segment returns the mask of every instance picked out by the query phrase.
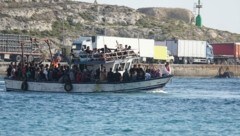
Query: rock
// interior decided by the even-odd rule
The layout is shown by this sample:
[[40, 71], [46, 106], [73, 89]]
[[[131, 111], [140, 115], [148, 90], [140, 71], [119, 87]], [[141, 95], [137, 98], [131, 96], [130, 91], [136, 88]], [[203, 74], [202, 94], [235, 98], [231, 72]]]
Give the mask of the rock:
[[213, 30], [209, 30], [208, 33], [209, 36], [214, 39], [215, 38], [217, 38], [218, 34], [214, 31]]
[[142, 8], [138, 9], [138, 11], [147, 15], [153, 16], [154, 17], [160, 20], [168, 19], [172, 19], [181, 20], [187, 23], [192, 23], [193, 19], [194, 21], [194, 16], [192, 12], [186, 9], [176, 8]]

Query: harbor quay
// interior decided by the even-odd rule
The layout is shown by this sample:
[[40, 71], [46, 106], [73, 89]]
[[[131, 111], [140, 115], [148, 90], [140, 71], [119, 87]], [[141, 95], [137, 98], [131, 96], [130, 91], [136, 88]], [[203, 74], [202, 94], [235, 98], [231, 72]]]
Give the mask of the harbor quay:
[[[213, 77], [218, 75], [221, 70], [222, 74], [224, 72], [227, 70], [233, 73], [235, 77], [240, 77], [240, 65], [225, 65], [207, 64], [171, 64], [172, 72], [173, 75], [176, 76], [195, 77]], [[6, 70], [10, 62], [0, 62], [0, 75], [4, 75], [6, 74]], [[143, 67], [151, 67], [160, 68], [164, 66], [164, 64], [142, 64]]]
[[233, 73], [235, 77], [240, 77], [240, 65], [216, 65], [198, 64], [187, 65], [179, 64], [175, 64], [171, 66], [172, 68], [173, 75], [178, 76], [195, 77], [213, 77], [219, 75], [220, 70], [223, 74], [227, 69], [229, 69], [228, 71]]
[[[235, 77], [240, 77], [240, 65], [225, 65], [207, 64], [171, 64], [172, 74], [175, 76], [193, 77], [211, 77], [218, 76], [220, 71], [223, 73], [227, 70], [233, 73]], [[164, 64], [143, 64], [144, 67], [151, 66], [149, 67], [153, 66], [156, 68], [161, 67], [159, 68], [164, 67]]]

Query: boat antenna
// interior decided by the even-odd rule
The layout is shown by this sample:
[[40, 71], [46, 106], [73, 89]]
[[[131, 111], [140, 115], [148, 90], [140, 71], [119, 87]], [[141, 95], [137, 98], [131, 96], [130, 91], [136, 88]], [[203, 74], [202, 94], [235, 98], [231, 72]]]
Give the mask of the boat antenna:
[[23, 47], [24, 43], [22, 42], [20, 42], [21, 48], [21, 58], [22, 56], [21, 63], [21, 67], [22, 71], [24, 66], [23, 65], [24, 62], [23, 57]]
[[138, 34], [138, 56], [140, 56], [140, 44], [139, 33]]
[[47, 44], [49, 48], [50, 55], [51, 59], [51, 63], [53, 60], [53, 58], [50, 46], [50, 43], [48, 39], [44, 41], [47, 43]]
[[97, 0], [94, 0], [94, 5], [97, 5], [98, 4]]

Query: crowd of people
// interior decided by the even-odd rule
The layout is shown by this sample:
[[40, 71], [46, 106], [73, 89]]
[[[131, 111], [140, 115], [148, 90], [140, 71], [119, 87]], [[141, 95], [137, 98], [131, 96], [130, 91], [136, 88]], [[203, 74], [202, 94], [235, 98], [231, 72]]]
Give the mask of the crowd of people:
[[76, 65], [74, 65], [71, 67], [67, 65], [62, 65], [60, 64], [56, 65], [50, 64], [52, 65], [46, 64], [45, 65], [32, 62], [28, 63], [18, 63], [18, 65], [15, 61], [15, 63], [11, 63], [7, 69], [7, 77], [17, 80], [24, 80], [40, 82], [45, 82], [47, 81], [64, 83], [67, 82], [77, 83], [96, 82], [129, 82], [143, 80], [149, 80], [155, 78], [157, 78], [171, 74], [171, 69], [169, 65], [169, 63], [166, 63], [164, 68], [161, 71], [161, 68], [156, 68], [147, 66], [143, 68], [140, 64], [136, 65], [134, 65], [129, 69], [131, 70], [125, 69], [122, 75], [121, 72], [120, 74], [121, 69], [116, 68], [114, 72], [112, 68], [111, 67], [107, 73], [106, 69], [102, 64], [99, 68], [95, 70], [88, 69], [87, 67], [80, 68], [80, 66]]
[[107, 45], [104, 45], [104, 47], [99, 49], [95, 48], [91, 50], [89, 46], [86, 47], [86, 49], [81, 49], [83, 50], [79, 53], [80, 52], [76, 52], [74, 53], [73, 49], [72, 51], [72, 55], [75, 59], [80, 57], [80, 60], [83, 61], [109, 61], [119, 59], [123, 59], [129, 56], [137, 56], [137, 54], [132, 50], [130, 45], [125, 45], [125, 48], [123, 48], [121, 44], [115, 49], [112, 49], [107, 47]]
[[86, 54], [99, 53], [108, 53], [113, 52], [110, 50], [114, 50], [114, 52], [123, 51], [131, 50], [131, 46], [125, 45], [124, 49], [121, 44], [115, 49], [108, 48], [106, 44], [105, 44], [103, 48], [99, 49], [94, 48], [93, 50], [90, 50], [90, 48], [88, 45], [84, 51]]

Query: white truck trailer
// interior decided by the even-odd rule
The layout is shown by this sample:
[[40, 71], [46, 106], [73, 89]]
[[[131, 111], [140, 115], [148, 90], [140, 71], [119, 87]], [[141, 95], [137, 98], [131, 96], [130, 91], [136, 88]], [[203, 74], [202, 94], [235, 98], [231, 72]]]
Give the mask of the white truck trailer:
[[81, 37], [74, 41], [72, 47], [73, 55], [74, 53], [77, 58], [77, 54], [78, 54], [83, 50], [84, 50], [88, 47], [90, 47], [91, 50], [95, 48], [98, 49], [104, 48], [104, 45], [108, 45], [106, 46], [111, 49], [117, 49], [115, 48], [120, 47], [124, 48], [126, 46], [124, 45], [131, 46], [131, 49], [135, 51], [135, 53], [139, 54], [140, 56], [144, 58], [153, 57], [154, 51], [154, 40], [152, 39], [148, 39], [130, 38], [120, 37], [102, 36], [93, 36], [91, 37]]
[[167, 40], [166, 43], [166, 45], [168, 49], [172, 54], [174, 57], [175, 63], [191, 64], [194, 63], [206, 63], [208, 64], [213, 63], [213, 58], [214, 58], [212, 46], [205, 41], [187, 40]]

